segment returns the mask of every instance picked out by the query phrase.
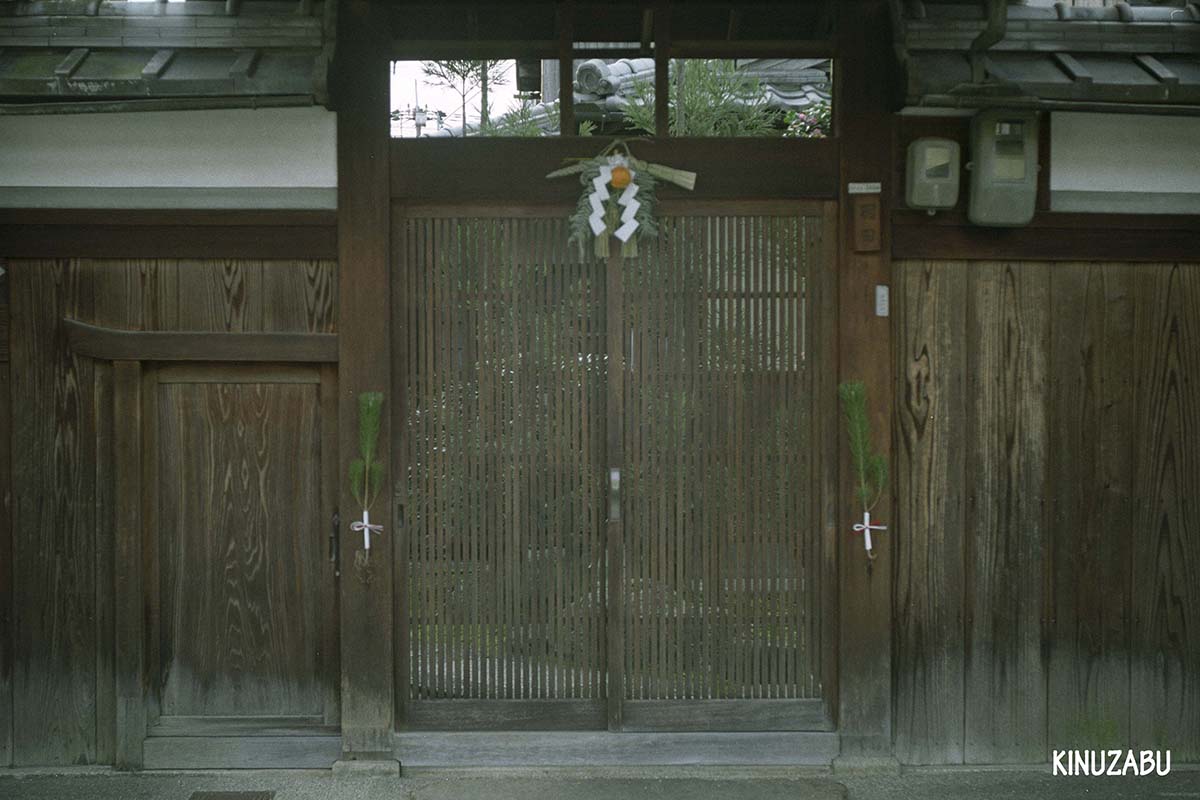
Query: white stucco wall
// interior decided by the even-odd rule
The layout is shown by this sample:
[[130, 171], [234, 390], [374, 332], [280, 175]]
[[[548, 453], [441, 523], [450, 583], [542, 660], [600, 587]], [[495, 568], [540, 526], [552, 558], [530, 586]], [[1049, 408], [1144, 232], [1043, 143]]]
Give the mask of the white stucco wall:
[[98, 192], [93, 190], [154, 189], [148, 196], [179, 199], [182, 204], [202, 207], [211, 205], [299, 207], [327, 206], [336, 199], [336, 115], [318, 107], [0, 117], [0, 198], [5, 206], [21, 196], [46, 199], [41, 205], [55, 205], [54, 197], [89, 200], [88, 205], [119, 207], [138, 193], [120, 191]]
[[1053, 113], [1051, 120], [1051, 169], [1050, 184], [1052, 209], [1067, 211], [1085, 211], [1197, 213], [1200, 208], [1200, 118], [1118, 114], [1074, 113]]

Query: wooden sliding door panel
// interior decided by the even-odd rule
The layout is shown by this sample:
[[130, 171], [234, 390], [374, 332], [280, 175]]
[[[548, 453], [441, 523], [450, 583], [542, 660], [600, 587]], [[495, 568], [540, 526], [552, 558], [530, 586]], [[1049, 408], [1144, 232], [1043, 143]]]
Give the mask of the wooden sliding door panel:
[[826, 730], [832, 726], [823, 685], [831, 626], [821, 624], [828, 607], [822, 495], [833, 454], [821, 452], [814, 384], [812, 296], [825, 279], [824, 208], [759, 203], [686, 207], [660, 216], [658, 237], [640, 242], [639, 256], [602, 259], [570, 242], [566, 212], [530, 209], [405, 208], [396, 213], [395, 294], [397, 501], [403, 512], [398, 608], [402, 726], [424, 729]]
[[819, 217], [756, 215], [663, 217], [657, 239], [625, 264], [624, 288], [627, 341], [624, 411], [625, 728], [756, 730], [823, 727], [819, 633], [820, 527], [814, 518], [813, 398], [806, 291], [816, 261]]
[[326, 400], [317, 369], [208, 368], [201, 366], [153, 371], [147, 398], [153, 421], [151, 495], [153, 526], [149, 532], [155, 561], [158, 619], [151, 650], [156, 651], [158, 711], [164, 718], [246, 717], [305, 718], [321, 723], [326, 714], [330, 627], [324, 617], [330, 613], [332, 586], [325, 573], [324, 552], [328, 515], [322, 490], [325, 426], [334, 422], [322, 409]]
[[[411, 214], [399, 219], [396, 330], [399, 365], [398, 480], [404, 512], [405, 606], [399, 613], [404, 653], [402, 715], [409, 727], [595, 727], [603, 724], [605, 603], [602, 516], [605, 366], [603, 265], [584, 259], [569, 239], [566, 217], [504, 216], [490, 218]], [[513, 700], [535, 703], [519, 709]]]

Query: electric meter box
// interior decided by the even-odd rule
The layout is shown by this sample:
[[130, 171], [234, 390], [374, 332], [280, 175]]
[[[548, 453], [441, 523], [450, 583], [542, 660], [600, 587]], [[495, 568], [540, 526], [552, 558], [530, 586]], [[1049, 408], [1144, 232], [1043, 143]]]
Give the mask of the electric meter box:
[[1015, 227], [1028, 224], [1034, 216], [1038, 181], [1038, 118], [1036, 113], [989, 110], [978, 113], [972, 120], [971, 135], [972, 154], [968, 218], [971, 223], [984, 226]]
[[959, 143], [949, 139], [927, 137], [912, 141], [907, 151], [906, 188], [906, 203], [910, 208], [933, 211], [952, 208], [957, 204], [959, 191], [961, 154]]

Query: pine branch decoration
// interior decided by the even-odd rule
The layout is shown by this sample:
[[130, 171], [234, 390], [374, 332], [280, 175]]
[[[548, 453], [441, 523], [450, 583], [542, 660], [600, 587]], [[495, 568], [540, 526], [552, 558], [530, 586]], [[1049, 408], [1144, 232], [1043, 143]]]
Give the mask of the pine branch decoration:
[[378, 497], [382, 485], [383, 465], [376, 457], [379, 433], [381, 425], [383, 394], [379, 392], [367, 392], [359, 395], [359, 451], [360, 457], [353, 460], [350, 465], [349, 477], [352, 494], [364, 509], [369, 509], [374, 500]]
[[860, 381], [851, 381], [839, 385], [839, 394], [846, 419], [852, 465], [858, 485], [856, 491], [865, 511], [869, 512], [877, 503], [882, 495], [888, 481], [888, 466], [886, 458], [882, 453], [872, 451], [865, 385]]

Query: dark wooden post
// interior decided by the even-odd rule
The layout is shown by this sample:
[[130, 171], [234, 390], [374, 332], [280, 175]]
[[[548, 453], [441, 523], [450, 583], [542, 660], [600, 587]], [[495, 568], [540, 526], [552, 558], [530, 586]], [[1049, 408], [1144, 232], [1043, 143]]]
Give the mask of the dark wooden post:
[[[390, 501], [390, 404], [395, 400], [387, 393], [391, 383], [389, 261], [389, 94], [388, 26], [383, 4], [357, 0], [343, 0], [339, 9], [337, 57], [333, 91], [338, 118], [339, 404], [339, 505], [342, 519], [340, 604], [342, 719], [343, 752], [347, 760], [393, 759], [393, 542], [396, 534]], [[379, 437], [384, 471], [382, 498], [371, 509], [371, 522], [383, 525], [383, 534], [373, 536], [369, 556], [363, 549], [362, 535], [349, 532], [349, 524], [362, 514], [348, 488], [348, 467], [358, 448], [358, 395], [371, 390], [386, 393]]]
[[[841, 145], [840, 238], [838, 324], [840, 358], [839, 381], [860, 380], [867, 386], [871, 431], [890, 458], [893, 391], [890, 318], [875, 316], [875, 286], [891, 284], [886, 202], [891, 175], [890, 93], [888, 77], [894, 72], [887, 4], [881, 0], [844, 0], [838, 4], [838, 54], [834, 111]], [[862, 514], [855, 498], [843, 423], [839, 439], [841, 497], [838, 530], [840, 587], [839, 686], [839, 728], [842, 744], [842, 765], [861, 759], [891, 758], [891, 691], [892, 537], [905, 534], [892, 524], [891, 486], [873, 513], [873, 518], [889, 526], [889, 532], [873, 537], [878, 557], [869, 572], [863, 544], [850, 527]], [[881, 182], [883, 190], [875, 196], [878, 230], [874, 249], [865, 245], [861, 229], [856, 251], [855, 203], [847, 188], [851, 182]]]

